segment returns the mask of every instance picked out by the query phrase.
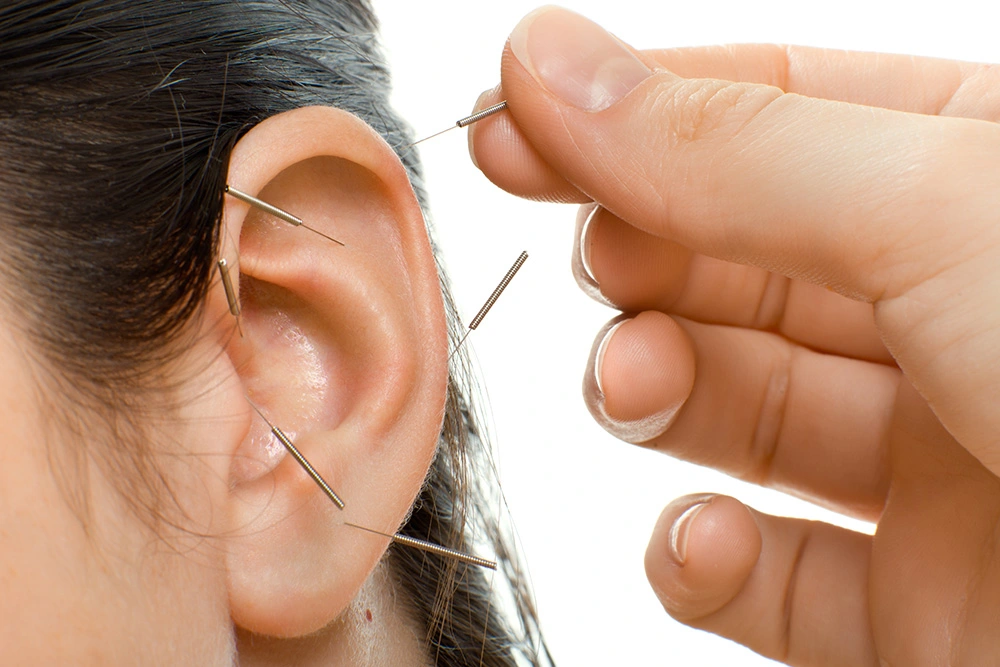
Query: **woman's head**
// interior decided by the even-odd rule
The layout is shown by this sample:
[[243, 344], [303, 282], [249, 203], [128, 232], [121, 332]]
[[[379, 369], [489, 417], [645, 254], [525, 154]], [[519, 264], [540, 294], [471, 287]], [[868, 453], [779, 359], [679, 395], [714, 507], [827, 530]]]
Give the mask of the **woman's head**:
[[[510, 663], [512, 634], [491, 616], [483, 578], [429, 557], [394, 554], [388, 569], [377, 568], [386, 541], [342, 524], [346, 520], [391, 532], [406, 518], [408, 531], [461, 548], [480, 516], [463, 505], [464, 446], [475, 439], [468, 400], [447, 372], [448, 305], [413, 183], [419, 183], [417, 164], [406, 149], [406, 131], [388, 106], [388, 78], [376, 46], [371, 11], [362, 0], [299, 1], [54, 0], [12, 3], [0, 9], [0, 175], [6, 195], [0, 204], [2, 316], [0, 396], [9, 410], [0, 470], [0, 615], [19, 619], [0, 628], [0, 644], [45, 661], [87, 655], [95, 662], [230, 662], [235, 636], [247, 651], [287, 658], [291, 650], [347, 659], [361, 651], [381, 660], [463, 664], [481, 651], [493, 665]], [[252, 415], [246, 395], [291, 436], [348, 503], [343, 513], [334, 508], [274, 443], [264, 423]], [[223, 194], [226, 183], [277, 204], [348, 244], [343, 248], [271, 218]], [[234, 266], [243, 305], [241, 337], [214, 269], [220, 256]], [[307, 641], [277, 642], [252, 635], [298, 637], [322, 631]], [[442, 613], [444, 598], [463, 613]]]

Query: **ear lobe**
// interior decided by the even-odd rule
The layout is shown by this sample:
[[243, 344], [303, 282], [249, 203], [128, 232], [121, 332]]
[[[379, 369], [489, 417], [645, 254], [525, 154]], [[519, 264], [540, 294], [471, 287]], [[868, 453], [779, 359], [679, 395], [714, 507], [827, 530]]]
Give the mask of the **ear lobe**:
[[232, 618], [248, 631], [279, 636], [297, 636], [323, 628], [347, 607], [383, 554], [388, 541], [345, 525], [347, 521], [390, 532], [402, 522], [422, 484], [435, 450], [441, 426], [447, 382], [447, 338], [439, 280], [420, 209], [402, 165], [388, 145], [362, 121], [344, 111], [311, 107], [281, 114], [258, 125], [239, 142], [232, 155], [229, 184], [302, 218], [308, 225], [345, 243], [345, 248], [227, 197], [224, 222], [232, 238], [239, 238], [239, 280], [244, 338], [233, 337], [227, 349], [250, 397], [276, 426], [280, 426], [347, 505], [340, 511], [275, 440], [262, 420], [257, 420], [232, 459], [227, 564]]

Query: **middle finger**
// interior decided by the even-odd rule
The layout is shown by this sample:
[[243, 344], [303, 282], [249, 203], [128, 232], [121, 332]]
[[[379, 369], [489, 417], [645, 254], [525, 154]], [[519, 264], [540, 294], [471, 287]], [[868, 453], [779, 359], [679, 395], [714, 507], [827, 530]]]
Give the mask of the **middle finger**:
[[702, 322], [758, 329], [779, 333], [796, 343], [822, 351], [876, 362], [894, 364], [875, 327], [872, 304], [852, 300], [819, 286], [787, 278], [760, 268], [716, 259], [695, 253], [674, 242], [651, 235], [630, 225], [603, 208], [588, 204], [581, 208], [577, 220], [573, 261], [574, 274], [582, 289], [598, 300], [625, 311], [657, 310]]
[[896, 393], [902, 376], [898, 368], [818, 353], [770, 333], [693, 322], [649, 310], [629, 320], [616, 321], [598, 338], [584, 385], [585, 399], [596, 419], [614, 435], [701, 465], [710, 466], [751, 482], [791, 492], [839, 511], [874, 521], [882, 511], [889, 478], [887, 443]]

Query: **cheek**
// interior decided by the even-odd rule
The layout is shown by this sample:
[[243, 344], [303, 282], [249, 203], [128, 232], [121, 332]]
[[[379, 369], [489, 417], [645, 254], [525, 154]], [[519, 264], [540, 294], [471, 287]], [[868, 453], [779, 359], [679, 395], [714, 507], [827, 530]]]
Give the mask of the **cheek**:
[[[222, 499], [228, 491], [225, 443], [243, 438], [250, 420], [245, 414], [219, 419], [220, 404], [232, 405], [243, 393], [221, 350], [202, 338], [185, 353], [178, 370], [184, 381], [175, 400], [180, 410], [148, 421], [144, 436], [123, 429], [123, 440], [96, 420], [65, 431], [52, 411], [63, 399], [55, 394], [38, 400], [41, 391], [24, 391], [33, 380], [0, 345], [0, 402], [7, 416], [0, 423], [0, 659], [3, 664], [147, 664], [153, 655], [158, 664], [233, 665], [233, 643], [222, 548], [214, 538]], [[127, 448], [149, 452], [138, 460], [150, 466], [144, 478], [155, 480], [152, 488], [140, 477]], [[154, 528], [137, 508], [149, 505], [164, 520]]]
[[[144, 664], [154, 654], [165, 664], [232, 665], [232, 643], [221, 566], [207, 540], [171, 535], [167, 543], [132, 516], [118, 494], [97, 469], [87, 470], [87, 513], [76, 513], [66, 501], [80, 488], [78, 475], [57, 475], [66, 488], [57, 487], [47, 454], [39, 449], [6, 447], [0, 457], [0, 624], [0, 651], [3, 664]], [[55, 446], [52, 459], [58, 467], [74, 464], [61, 458], [69, 447], [84, 447], [82, 442], [70, 442]], [[40, 430], [26, 435], [21, 441], [41, 443], [45, 439]]]

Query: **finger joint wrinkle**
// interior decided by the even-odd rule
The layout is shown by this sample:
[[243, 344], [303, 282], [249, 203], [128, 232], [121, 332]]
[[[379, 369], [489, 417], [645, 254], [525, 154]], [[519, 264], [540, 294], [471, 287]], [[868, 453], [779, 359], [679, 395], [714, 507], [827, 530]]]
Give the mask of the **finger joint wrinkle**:
[[751, 481], [765, 486], [773, 477], [774, 465], [785, 424], [788, 400], [790, 389], [794, 350], [778, 350], [775, 364], [767, 378], [767, 384], [760, 406], [750, 445]]
[[808, 524], [800, 538], [794, 555], [782, 600], [783, 625], [782, 632], [779, 642], [780, 650], [777, 655], [781, 662], [788, 662], [791, 651], [791, 637], [793, 625], [793, 617], [795, 613], [795, 597], [798, 581], [802, 571], [802, 565], [807, 550], [812, 540], [813, 534], [813, 526]]
[[775, 273], [767, 273], [752, 321], [752, 327], [774, 331], [780, 331], [784, 320], [791, 280], [785, 276]]

